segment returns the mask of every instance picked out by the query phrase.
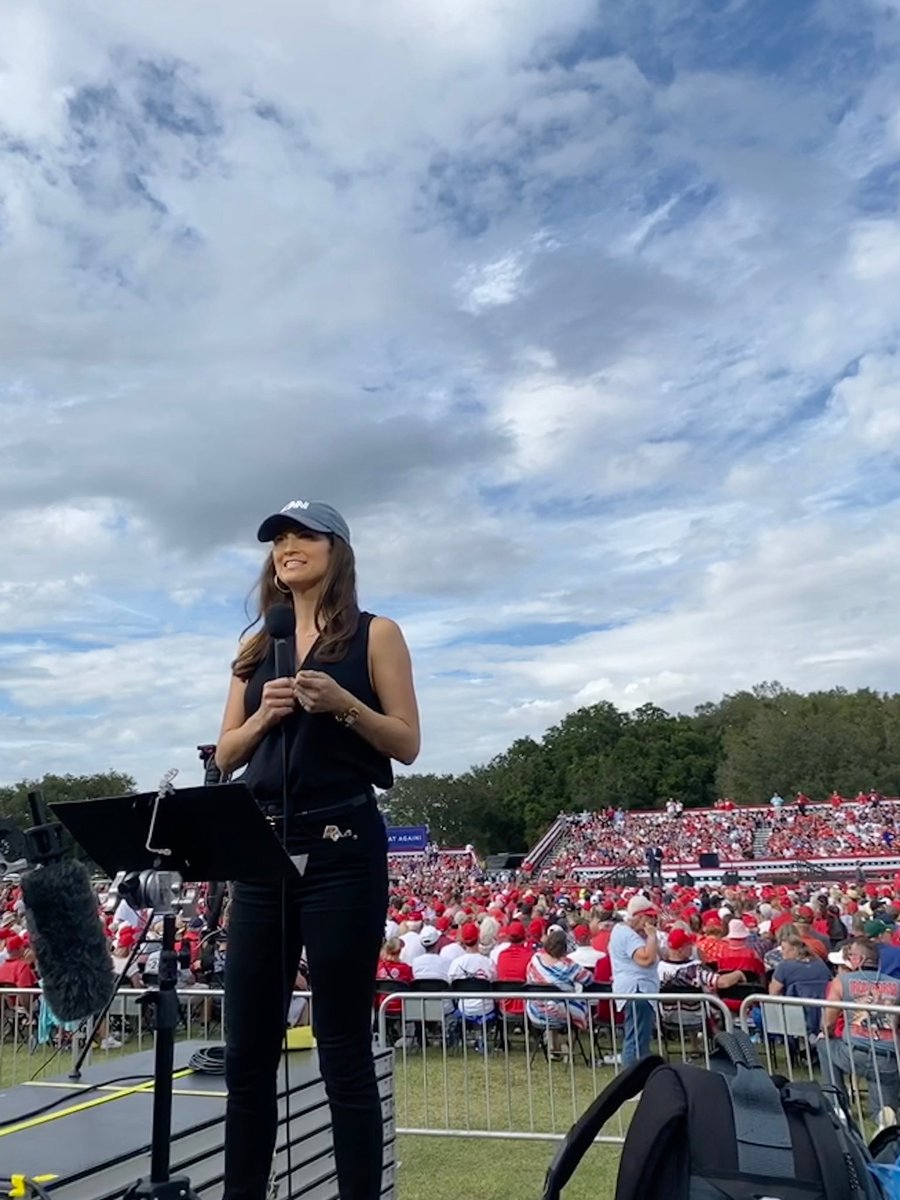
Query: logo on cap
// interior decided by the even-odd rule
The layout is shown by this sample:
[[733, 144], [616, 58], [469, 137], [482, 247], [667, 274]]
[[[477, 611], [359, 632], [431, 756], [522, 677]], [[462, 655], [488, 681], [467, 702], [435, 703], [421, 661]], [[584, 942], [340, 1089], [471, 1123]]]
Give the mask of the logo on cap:
[[284, 506], [281, 512], [288, 512], [295, 509], [307, 510], [310, 506], [310, 502], [305, 500], [292, 500]]

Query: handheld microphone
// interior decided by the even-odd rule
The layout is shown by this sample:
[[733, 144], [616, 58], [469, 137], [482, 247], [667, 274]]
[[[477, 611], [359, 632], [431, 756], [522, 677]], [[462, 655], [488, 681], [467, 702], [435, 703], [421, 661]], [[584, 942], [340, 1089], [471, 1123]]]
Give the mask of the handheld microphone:
[[293, 677], [295, 670], [294, 638], [296, 625], [295, 611], [291, 605], [279, 602], [269, 609], [265, 617], [265, 627], [274, 644], [275, 666], [276, 677], [281, 678]]
[[98, 912], [98, 907], [87, 869], [75, 859], [62, 859], [33, 869], [22, 875], [21, 887], [28, 929], [40, 972], [44, 994], [51, 1011], [62, 1021], [77, 1021], [102, 1011], [113, 995], [115, 980], [109, 947]]

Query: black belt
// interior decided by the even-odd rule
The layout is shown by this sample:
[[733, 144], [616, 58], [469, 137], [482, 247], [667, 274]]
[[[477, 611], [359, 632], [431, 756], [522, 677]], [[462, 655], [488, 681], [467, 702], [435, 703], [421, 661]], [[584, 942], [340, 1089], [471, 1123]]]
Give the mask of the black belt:
[[[302, 820], [306, 823], [341, 816], [370, 802], [374, 799], [374, 792], [368, 791], [345, 799], [329, 806], [320, 808], [291, 810], [288, 815], [288, 821]], [[275, 824], [284, 819], [284, 812], [280, 802], [261, 802], [260, 807], [271, 824]]]

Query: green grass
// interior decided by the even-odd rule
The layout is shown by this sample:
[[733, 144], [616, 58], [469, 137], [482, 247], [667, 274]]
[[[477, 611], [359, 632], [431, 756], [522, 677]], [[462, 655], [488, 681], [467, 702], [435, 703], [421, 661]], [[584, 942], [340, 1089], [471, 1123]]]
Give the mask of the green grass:
[[[610, 1068], [588, 1069], [578, 1057], [571, 1068], [567, 1062], [549, 1063], [539, 1054], [529, 1067], [523, 1047], [486, 1057], [457, 1051], [443, 1057], [439, 1049], [430, 1049], [427, 1054], [397, 1052], [395, 1064], [395, 1107], [397, 1128], [444, 1128], [542, 1134], [564, 1134], [613, 1075]], [[520, 1200], [541, 1195], [545, 1173], [559, 1145], [559, 1140], [401, 1134], [397, 1137], [398, 1200], [458, 1200], [461, 1195], [502, 1200]], [[613, 1200], [620, 1145], [601, 1144], [591, 1148], [566, 1191], [566, 1200]], [[633, 1105], [627, 1105], [622, 1119], [614, 1120], [604, 1133], [623, 1136]]]
[[[541, 1194], [545, 1173], [555, 1151], [555, 1144], [420, 1136], [399, 1136], [397, 1144], [397, 1200], [503, 1200], [536, 1200]], [[565, 1200], [613, 1200], [619, 1155], [619, 1147], [602, 1145], [594, 1147], [585, 1158], [565, 1192]]]
[[[577, 1055], [572, 1066], [567, 1062], [548, 1063], [539, 1053], [530, 1064], [522, 1046], [505, 1053], [478, 1054], [455, 1051], [443, 1056], [439, 1048], [430, 1048], [427, 1054], [396, 1052], [394, 1090], [397, 1128], [412, 1129], [564, 1134], [612, 1077], [612, 1068], [588, 1068]], [[611, 1133], [624, 1133], [624, 1126], [617, 1122]]]
[[[507, 1053], [495, 1052], [485, 1055], [457, 1050], [442, 1054], [440, 1047], [431, 1047], [424, 1056], [419, 1052], [396, 1052], [394, 1085], [396, 1126], [400, 1129], [457, 1130], [462, 1136], [399, 1134], [397, 1140], [398, 1200], [459, 1200], [460, 1196], [500, 1200], [521, 1200], [540, 1196], [546, 1171], [560, 1142], [545, 1135], [564, 1135], [613, 1076], [611, 1067], [587, 1068], [577, 1053], [573, 1062], [547, 1062], [539, 1053], [530, 1065], [523, 1046], [519, 1043]], [[616, 1143], [593, 1146], [566, 1189], [565, 1200], [613, 1200], [620, 1148]], [[65, 1074], [71, 1063], [71, 1050], [64, 1050], [51, 1062], [49, 1048], [41, 1047], [30, 1055], [26, 1044], [0, 1046], [0, 1089], [33, 1078]], [[627, 1103], [622, 1114], [607, 1125], [604, 1135], [623, 1137], [635, 1105]], [[94, 1061], [119, 1058], [140, 1048], [132, 1038], [123, 1050], [96, 1055]], [[152, 1048], [152, 1034], [144, 1035], [140, 1049]], [[533, 1139], [504, 1137], [509, 1133], [534, 1134]], [[476, 1131], [489, 1131], [498, 1136], [488, 1138], [475, 1136]], [[199, 1027], [191, 1033], [203, 1037]]]

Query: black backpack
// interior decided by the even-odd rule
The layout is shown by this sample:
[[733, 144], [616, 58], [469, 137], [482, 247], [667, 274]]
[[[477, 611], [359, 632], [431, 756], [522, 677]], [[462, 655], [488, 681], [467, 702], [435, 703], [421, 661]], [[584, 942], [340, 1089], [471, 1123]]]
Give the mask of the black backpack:
[[814, 1082], [802, 1083], [766, 1074], [746, 1034], [718, 1034], [709, 1069], [685, 1064], [669, 1064], [657, 1056], [646, 1057], [615, 1078], [571, 1129], [548, 1170], [543, 1200], [560, 1200], [562, 1191], [604, 1124], [629, 1100], [641, 1093], [624, 1141], [614, 1200], [884, 1200], [880, 1185], [868, 1169], [872, 1157], [836, 1093]]

